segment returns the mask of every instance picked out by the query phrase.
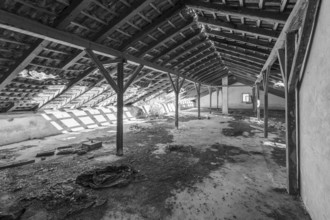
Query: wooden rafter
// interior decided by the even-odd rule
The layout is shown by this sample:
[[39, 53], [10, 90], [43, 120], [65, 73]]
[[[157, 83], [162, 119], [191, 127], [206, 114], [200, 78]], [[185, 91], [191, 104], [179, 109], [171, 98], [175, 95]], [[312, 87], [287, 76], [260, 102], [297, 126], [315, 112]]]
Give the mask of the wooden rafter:
[[[191, 54], [183, 58], [185, 59], [181, 60], [178, 60], [178, 62], [172, 64], [171, 67], [174, 68], [181, 65], [182, 64], [183, 64], [195, 57], [202, 53], [204, 53], [204, 52], [209, 50], [213, 48], [209, 45], [206, 45], [195, 52], [191, 52]], [[185, 54], [187, 54], [186, 52]]]
[[180, 13], [183, 7], [184, 6], [179, 4], [172, 8], [171, 8], [155, 19], [148, 25], [142, 28], [143, 29], [136, 34], [132, 36], [129, 40], [124, 41], [121, 48], [120, 49], [121, 51], [125, 51], [127, 49], [133, 44], [139, 41], [140, 41], [152, 31], [157, 27], [164, 23], [165, 22], [172, 17], [173, 17], [179, 13]]
[[215, 37], [219, 37], [230, 40], [234, 40], [241, 43], [246, 44], [253, 45], [263, 49], [270, 50], [273, 48], [273, 44], [269, 42], [262, 41], [258, 39], [249, 38], [242, 36], [226, 33], [214, 30], [211, 30], [207, 28], [206, 31], [207, 34]]
[[160, 39], [158, 39], [148, 46], [148, 47], [138, 54], [138, 58], [139, 56], [140, 58], [147, 54], [155, 48], [160, 45], [161, 45], [172, 38], [179, 33], [185, 30], [186, 29], [190, 28], [195, 23], [193, 19], [190, 19], [186, 24], [181, 27], [173, 29], [172, 29], [165, 34], [167, 35], [163, 35]]
[[[148, 69], [152, 69], [157, 70], [161, 72], [170, 72], [178, 75], [179, 74], [176, 70], [170, 69], [143, 59], [138, 58], [134, 56], [119, 51], [89, 40], [81, 38], [73, 34], [58, 30], [50, 27], [29, 19], [24, 18], [20, 16], [7, 12], [3, 10], [0, 10], [0, 20], [4, 23], [0, 24], [0, 28], [2, 28], [17, 32], [51, 41], [71, 47], [73, 47], [82, 50], [88, 48], [92, 50], [96, 53], [105, 56], [113, 58], [116, 57], [122, 57], [130, 62], [137, 63], [144, 65]], [[187, 80], [193, 81], [193, 80], [187, 77]]]
[[277, 40], [278, 37], [280, 33], [276, 31], [267, 30], [262, 28], [258, 28], [245, 25], [237, 24], [233, 24], [214, 19], [202, 17], [199, 16], [198, 18], [198, 22], [203, 23], [201, 24], [211, 25], [219, 27], [226, 29], [228, 29], [232, 31], [236, 31], [244, 33], [251, 34], [258, 36], [265, 37], [270, 39]]
[[164, 59], [164, 57], [178, 49], [183, 47], [186, 43], [190, 42], [190, 41], [200, 37], [202, 33], [198, 32], [193, 35], [187, 38], [182, 40], [173, 47], [170, 48], [164, 52], [157, 56], [153, 58], [152, 62], [162, 59]]
[[193, 9], [198, 10], [206, 11], [212, 13], [218, 13], [224, 15], [234, 16], [239, 18], [243, 17], [255, 20], [261, 20], [266, 21], [272, 23], [278, 23], [285, 24], [286, 20], [288, 16], [287, 14], [283, 14], [253, 9], [241, 8], [238, 9], [229, 7], [224, 5], [211, 3], [208, 3], [195, 0], [189, 0], [184, 3], [188, 6], [188, 7]]
[[137, 1], [133, 1], [132, 5], [124, 12], [121, 13], [120, 16], [111, 21], [111, 22], [98, 33], [96, 35], [98, 36], [99, 42], [102, 42], [104, 40], [110, 35], [121, 28], [121, 26], [131, 19], [139, 12], [140, 12], [153, 1], [151, 0], [144, 0], [146, 1], [139, 0], [135, 0]]
[[[176, 55], [172, 57], [164, 62], [163, 63], [162, 65], [164, 66], [169, 63], [170, 63], [187, 54], [194, 50], [198, 49], [200, 46], [205, 44], [208, 42], [205, 42], [204, 40], [193, 44], [192, 44], [186, 48], [183, 49], [182, 52], [180, 52]], [[205, 47], [203, 48], [209, 48], [209, 46]]]

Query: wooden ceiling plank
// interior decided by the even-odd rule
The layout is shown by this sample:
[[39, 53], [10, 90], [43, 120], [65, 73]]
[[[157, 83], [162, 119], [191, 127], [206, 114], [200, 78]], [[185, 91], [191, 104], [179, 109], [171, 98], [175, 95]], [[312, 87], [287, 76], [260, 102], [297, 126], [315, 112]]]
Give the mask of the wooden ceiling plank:
[[[143, 59], [138, 58], [132, 55], [125, 53], [119, 51], [98, 43], [82, 38], [73, 34], [50, 27], [37, 22], [30, 19], [27, 19], [0, 9], [0, 28], [2, 28], [16, 32], [44, 39], [67, 46], [83, 50], [86, 48], [90, 48], [92, 50], [96, 53], [104, 56], [113, 58], [116, 57], [122, 57], [132, 63], [137, 64], [143, 64], [147, 69], [156, 70], [165, 73], [170, 72], [179, 75], [177, 71], [148, 61]], [[187, 78], [187, 80], [194, 81], [191, 79]]]
[[141, 58], [160, 45], [161, 45], [172, 38], [179, 33], [185, 30], [186, 29], [191, 27], [195, 23], [193, 19], [190, 20], [190, 21], [181, 27], [175, 29], [171, 29], [166, 35], [164, 35], [159, 39], [158, 39], [148, 46], [149, 47], [145, 49], [136, 56], [140, 58]]
[[124, 41], [120, 49], [121, 51], [125, 51], [126, 50], [133, 44], [141, 40], [157, 27], [159, 26], [165, 22], [172, 17], [176, 16], [179, 12], [180, 13], [183, 7], [183, 5], [178, 5], [164, 12], [163, 13], [162, 15], [154, 19], [151, 23], [146, 26], [142, 28], [142, 30], [134, 35], [128, 40]]
[[274, 40], [278, 40], [277, 39], [280, 33], [278, 31], [268, 30], [262, 28], [258, 28], [240, 24], [234, 24], [213, 19], [199, 16], [198, 18], [198, 22], [203, 23], [201, 24], [211, 25], [215, 26], [234, 31], [250, 34], [267, 38]]
[[261, 40], [249, 38], [237, 35], [226, 33], [219, 31], [214, 30], [206, 29], [206, 33], [212, 36], [217, 37], [221, 37], [226, 39], [233, 40], [237, 41], [241, 43], [245, 43], [249, 44], [254, 45], [267, 50], [271, 50], [273, 47], [273, 45], [271, 43], [262, 41]]
[[106, 39], [108, 35], [110, 35], [122, 27], [125, 23], [131, 19], [137, 14], [147, 7], [152, 1], [153, 0], [149, 0], [141, 1], [143, 0], [138, 0], [133, 2], [131, 6], [127, 8], [128, 9], [124, 12], [120, 13], [120, 16], [117, 17], [111, 21], [110, 21], [108, 25], [104, 27], [101, 31], [96, 34], [98, 37], [98, 42], [102, 42]]
[[[220, 14], [238, 17], [243, 17], [255, 20], [261, 20], [266, 21], [272, 23], [278, 23], [285, 24], [285, 23], [287, 19], [288, 15], [283, 13], [278, 13], [260, 10], [244, 8], [240, 8], [238, 9], [219, 4], [208, 3], [195, 0], [189, 0], [185, 2], [185, 3], [187, 7], [197, 10], [207, 11], [207, 12]], [[243, 1], [244, 0], [240, 0], [242, 6]]]

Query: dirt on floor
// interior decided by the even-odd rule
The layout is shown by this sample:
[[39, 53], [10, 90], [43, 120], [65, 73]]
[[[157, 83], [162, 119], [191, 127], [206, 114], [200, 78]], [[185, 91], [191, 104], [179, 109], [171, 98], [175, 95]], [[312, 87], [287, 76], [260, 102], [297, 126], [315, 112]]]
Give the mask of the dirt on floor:
[[[203, 114], [202, 119], [198, 120], [195, 112], [181, 112], [179, 130], [173, 128], [173, 114], [161, 119], [155, 119], [125, 126], [124, 145], [124, 157], [116, 157], [114, 128], [107, 128], [83, 133], [67, 134], [14, 144], [0, 149], [0, 154], [8, 156], [5, 160], [35, 158], [35, 150], [55, 149], [68, 144], [74, 149], [80, 148], [82, 142], [89, 140], [103, 142], [103, 147], [80, 155], [74, 153], [63, 155], [56, 155], [36, 160], [34, 164], [0, 170], [0, 219], [29, 219], [33, 220], [82, 219], [215, 219], [309, 219], [299, 199], [286, 194], [285, 185], [285, 153], [284, 140], [280, 130], [272, 130], [268, 139], [262, 138], [263, 131], [255, 128], [255, 121], [246, 116], [240, 117], [217, 114]], [[108, 166], [119, 166], [126, 165], [133, 168], [136, 174], [127, 184], [101, 189], [94, 189], [76, 184], [76, 178], [83, 173]]]

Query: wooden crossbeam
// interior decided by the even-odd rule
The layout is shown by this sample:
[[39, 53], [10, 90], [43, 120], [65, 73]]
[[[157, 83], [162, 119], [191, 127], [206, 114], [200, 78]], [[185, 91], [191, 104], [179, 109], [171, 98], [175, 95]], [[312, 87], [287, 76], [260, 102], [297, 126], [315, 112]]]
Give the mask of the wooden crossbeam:
[[92, 50], [88, 49], [85, 49], [85, 51], [91, 58], [94, 63], [98, 68], [103, 76], [107, 81], [116, 93], [118, 93], [118, 86], [109, 73], [104, 67], [103, 65], [98, 59]]
[[214, 19], [202, 17], [199, 16], [198, 18], [198, 22], [203, 23], [201, 24], [211, 25], [215, 26], [234, 31], [242, 32], [243, 33], [252, 34], [258, 36], [265, 37], [270, 39], [277, 40], [279, 33], [280, 32], [267, 30], [262, 28], [250, 27], [246, 25], [236, 24], [235, 25], [233, 24]]
[[[117, 57], [121, 57], [127, 60], [132, 63], [137, 64], [143, 64], [147, 69], [156, 70], [164, 73], [169, 72], [178, 75], [179, 73], [175, 70], [141, 59], [126, 53], [124, 53], [101, 44], [88, 40], [82, 38], [73, 34], [66, 32], [47, 26], [35, 21], [28, 19], [22, 17], [8, 12], [0, 9], [0, 27], [5, 29], [40, 38], [44, 39], [67, 46], [83, 50], [86, 48], [92, 49], [95, 53], [112, 58]], [[187, 77], [187, 80], [193, 81], [193, 80]]]
[[195, 23], [193, 19], [190, 19], [186, 24], [178, 28], [172, 29], [165, 34], [167, 35], [163, 35], [160, 39], [158, 39], [151, 44], [145, 49], [141, 52], [139, 53], [138, 57], [140, 57], [140, 58], [147, 54], [158, 46], [161, 45], [169, 40], [179, 33], [191, 27]]
[[165, 22], [172, 17], [176, 16], [179, 12], [180, 13], [183, 7], [183, 5], [181, 4], [179, 4], [171, 8], [164, 12], [158, 17], [153, 20], [152, 23], [148, 24], [147, 26], [143, 27], [141, 31], [134, 35], [128, 40], [124, 41], [120, 49], [121, 51], [125, 51], [126, 50], [133, 44], [139, 41], [140, 41], [152, 31], [157, 27], [164, 23]]
[[123, 91], [125, 94], [125, 92], [137, 76], [143, 68], [143, 65], [139, 65], [134, 71], [131, 76], [125, 84], [124, 87]]
[[269, 42], [262, 41], [258, 39], [255, 39], [241, 36], [233, 34], [225, 33], [220, 31], [212, 30], [208, 28], [206, 28], [206, 33], [212, 36], [224, 38], [225, 39], [234, 40], [241, 43], [253, 45], [266, 50], [270, 50], [273, 48], [273, 44]]
[[261, 67], [261, 66], [259, 67], [255, 65], [244, 62], [239, 62], [235, 60], [226, 58], [227, 57], [223, 57], [222, 60], [226, 62], [224, 63], [230, 63], [232, 64], [241, 66], [241, 67], [250, 69], [256, 71], [260, 71]]
[[120, 16], [116, 17], [115, 19], [111, 20], [107, 26], [105, 26], [103, 30], [96, 34], [98, 36], [99, 42], [101, 42], [106, 39], [106, 38], [117, 30], [121, 28], [126, 22], [130, 20], [139, 12], [140, 12], [148, 6], [152, 1], [153, 0], [135, 0], [137, 1], [133, 1], [132, 5], [124, 12], [121, 13]]
[[189, 0], [184, 3], [188, 6], [188, 7], [197, 10], [206, 11], [212, 13], [220, 14], [224, 15], [233, 16], [241, 18], [242, 17], [251, 19], [255, 20], [259, 20], [266, 21], [272, 23], [276, 23], [285, 24], [286, 21], [288, 17], [288, 15], [284, 14], [266, 11], [252, 9], [244, 8], [238, 8], [240, 9], [230, 7], [220, 4], [208, 3], [195, 0]]

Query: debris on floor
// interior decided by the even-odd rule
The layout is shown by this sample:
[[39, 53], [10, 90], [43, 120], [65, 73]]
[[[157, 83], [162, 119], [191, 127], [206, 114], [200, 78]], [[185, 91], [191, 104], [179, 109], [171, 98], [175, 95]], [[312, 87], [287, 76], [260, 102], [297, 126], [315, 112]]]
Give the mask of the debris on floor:
[[139, 171], [137, 171], [131, 167], [126, 165], [123, 165], [119, 166], [108, 166], [104, 168], [100, 168], [88, 171], [81, 174], [76, 178], [76, 183], [80, 185], [85, 187], [89, 187], [95, 189], [99, 189], [113, 187], [122, 187], [126, 186], [132, 182], [134, 180], [135, 176], [138, 172]]
[[19, 167], [17, 166], [22, 166], [33, 163], [36, 161], [34, 160], [20, 160], [22, 161], [17, 161], [11, 162], [4, 164], [0, 164], [0, 170], [8, 168]]

